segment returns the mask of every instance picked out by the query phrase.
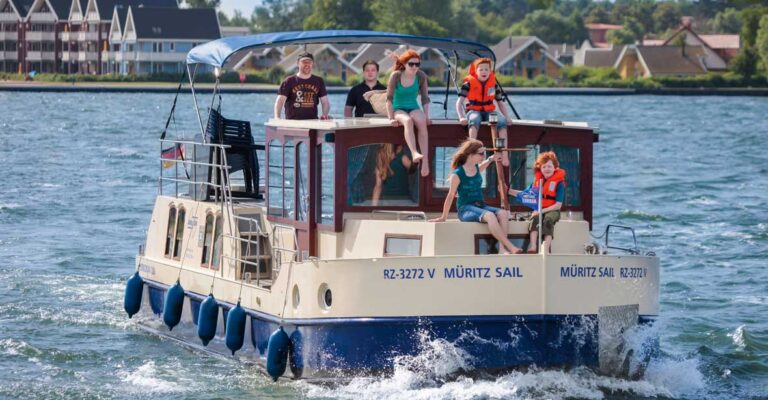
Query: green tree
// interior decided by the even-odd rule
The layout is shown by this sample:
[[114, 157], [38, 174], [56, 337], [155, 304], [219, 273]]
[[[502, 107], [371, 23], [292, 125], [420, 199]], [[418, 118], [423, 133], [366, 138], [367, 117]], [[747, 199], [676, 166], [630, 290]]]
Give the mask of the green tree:
[[537, 10], [527, 15], [520, 23], [513, 25], [513, 32], [525, 35], [536, 36], [546, 43], [563, 42], [572, 42], [572, 31], [573, 27], [570, 21], [565, 17], [554, 11], [548, 10]]
[[184, 0], [187, 5], [191, 8], [218, 8], [222, 0]]
[[585, 19], [586, 23], [607, 23], [612, 22], [610, 14], [606, 7], [601, 4], [599, 4], [590, 10]]
[[606, 40], [610, 43], [616, 45], [620, 45], [631, 44], [635, 43], [636, 38], [631, 32], [625, 29], [621, 29], [619, 30], [613, 30], [609, 31], [606, 35]]
[[305, 20], [303, 25], [305, 30], [324, 29], [369, 29], [373, 18], [369, 5], [370, 1], [366, 0], [315, 0], [312, 14]]
[[388, 31], [418, 35], [447, 36], [451, 25], [452, 13], [451, 7], [447, 7], [443, 0], [424, 0], [420, 1], [402, 0], [372, 0], [371, 9], [374, 15], [373, 29], [381, 31]]
[[566, 38], [566, 42], [569, 43], [579, 44], [585, 40], [589, 37], [585, 24], [583, 17], [577, 12], [573, 12], [569, 18], [569, 22], [571, 26], [570, 38]]
[[653, 18], [655, 21], [655, 32], [663, 32], [669, 29], [679, 27], [682, 14], [677, 3], [673, 2], [664, 2], [657, 5], [653, 13]]
[[723, 11], [717, 13], [712, 21], [711, 27], [712, 33], [726, 33], [735, 34], [741, 32], [742, 22], [740, 12], [734, 8], [728, 8]]
[[490, 45], [494, 45], [496, 44], [507, 36], [507, 24], [501, 15], [491, 12], [484, 14], [476, 13], [473, 18], [477, 31], [476, 41]]
[[240, 10], [236, 9], [233, 14], [233, 15], [229, 20], [227, 26], [247, 27], [252, 28], [252, 24], [250, 19], [245, 17]]
[[754, 45], [759, 27], [760, 21], [763, 15], [768, 14], [768, 7], [759, 6], [755, 6], [742, 10], [742, 17], [743, 23], [741, 31], [742, 47], [750, 47]]
[[263, 0], [262, 5], [255, 8], [251, 18], [256, 30], [262, 32], [274, 32], [298, 30], [303, 30], [304, 21], [312, 12], [312, 0]]
[[751, 77], [757, 72], [758, 55], [754, 48], [749, 47], [747, 48], [742, 48], [738, 54], [731, 61], [729, 66], [732, 71], [747, 78]]
[[762, 71], [768, 75], [768, 15], [763, 15], [760, 20], [759, 27], [756, 37], [755, 48], [757, 54], [760, 60], [760, 64]]

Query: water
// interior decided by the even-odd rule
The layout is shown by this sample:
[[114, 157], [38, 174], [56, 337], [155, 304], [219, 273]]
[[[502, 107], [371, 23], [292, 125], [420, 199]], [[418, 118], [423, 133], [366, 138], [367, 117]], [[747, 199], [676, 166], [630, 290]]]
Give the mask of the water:
[[[0, 164], [4, 168], [0, 193], [0, 398], [83, 399], [120, 398], [204, 399], [213, 398], [389, 398], [393, 399], [580, 398], [598, 399], [659, 398], [766, 398], [768, 394], [768, 243], [768, 125], [764, 120], [768, 99], [748, 97], [558, 96], [526, 96], [513, 99], [518, 110], [525, 118], [587, 121], [602, 128], [595, 150], [595, 232], [612, 221], [636, 227], [642, 247], [655, 251], [662, 259], [661, 318], [651, 332], [637, 332], [635, 339], [655, 334], [661, 338], [661, 354], [652, 361], [643, 380], [633, 381], [598, 376], [586, 369], [560, 370], [533, 369], [485, 379], [453, 376], [472, 361], [451, 343], [420, 336], [422, 351], [417, 357], [398, 359], [394, 376], [385, 379], [359, 379], [334, 387], [298, 382], [272, 383], [257, 371], [227, 360], [192, 352], [138, 330], [122, 311], [123, 286], [133, 267], [133, 257], [143, 240], [155, 196], [159, 137], [174, 95], [170, 94], [0, 93]], [[271, 95], [225, 95], [224, 112], [229, 118], [250, 119], [260, 134], [264, 130], [255, 123], [271, 115]], [[193, 118], [190, 95], [179, 99], [179, 115], [169, 134], [194, 133], [199, 125]], [[333, 113], [340, 116], [345, 96], [332, 95]]]

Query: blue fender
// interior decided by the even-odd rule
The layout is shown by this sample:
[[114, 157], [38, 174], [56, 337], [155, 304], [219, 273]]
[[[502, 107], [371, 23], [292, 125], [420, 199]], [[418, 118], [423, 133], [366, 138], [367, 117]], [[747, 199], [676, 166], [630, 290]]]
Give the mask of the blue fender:
[[287, 366], [287, 359], [290, 339], [284, 330], [282, 325], [278, 330], [274, 331], [270, 336], [267, 348], [267, 355], [266, 366], [267, 372], [273, 379], [275, 381], [284, 374]]
[[124, 310], [126, 311], [130, 318], [140, 310], [142, 299], [144, 282], [143, 280], [137, 271], [127, 282], [125, 290], [124, 305]]
[[178, 280], [177, 280], [176, 284], [170, 288], [166, 294], [163, 313], [163, 322], [167, 325], [171, 331], [180, 321], [183, 308], [184, 296], [184, 291]]
[[295, 330], [290, 336], [289, 349], [289, 365], [294, 378], [301, 378], [303, 371], [303, 357], [302, 353], [303, 341], [302, 335], [299, 330]]
[[229, 311], [226, 322], [226, 345], [228, 349], [230, 349], [233, 355], [242, 348], [244, 341], [244, 337], [246, 322], [246, 314], [239, 301], [238, 301], [237, 305]]
[[198, 316], [197, 334], [205, 347], [214, 338], [216, 334], [219, 311], [219, 307], [217, 302], [213, 295], [209, 293], [209, 296], [201, 303]]

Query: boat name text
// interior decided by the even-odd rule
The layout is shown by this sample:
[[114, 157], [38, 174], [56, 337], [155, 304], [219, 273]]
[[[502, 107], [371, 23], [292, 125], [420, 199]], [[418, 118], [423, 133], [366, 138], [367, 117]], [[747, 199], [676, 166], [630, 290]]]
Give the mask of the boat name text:
[[503, 278], [523, 278], [520, 267], [467, 267], [463, 265], [457, 265], [455, 266], [442, 268], [442, 274], [437, 273], [437, 268], [385, 268], [383, 271], [383, 278], [389, 280], [410, 280], [433, 279], [437, 276], [446, 279], [480, 279]]
[[580, 266], [573, 264], [569, 266], [560, 266], [560, 277], [565, 278], [614, 278], [617, 276], [616, 269], [618, 269], [618, 277], [623, 278], [643, 278], [647, 277], [647, 268], [633, 267], [602, 267]]

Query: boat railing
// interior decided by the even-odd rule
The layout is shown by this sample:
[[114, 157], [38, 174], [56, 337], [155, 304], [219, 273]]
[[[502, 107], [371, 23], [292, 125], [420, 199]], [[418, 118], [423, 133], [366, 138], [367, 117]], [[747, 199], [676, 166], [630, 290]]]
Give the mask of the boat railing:
[[[640, 254], [640, 250], [638, 246], [635, 230], [631, 227], [622, 225], [609, 224], [607, 225], [604, 233], [605, 241], [605, 248], [618, 250], [626, 252], [630, 254], [636, 255]], [[614, 235], [621, 232], [631, 233], [632, 243], [632, 247], [617, 245], [610, 242], [611, 232], [614, 232]]]
[[[167, 183], [172, 183], [174, 187], [174, 197], [179, 197], [180, 191], [180, 185], [186, 185], [186, 193], [190, 193], [189, 186], [198, 187], [204, 187], [206, 192], [209, 188], [214, 190], [215, 194], [214, 198], [218, 199], [220, 193], [229, 191], [229, 180], [220, 180], [221, 184], [211, 182], [207, 174], [198, 174], [198, 167], [214, 169], [215, 174], [222, 174], [223, 169], [227, 171], [226, 176], [230, 167], [226, 162], [217, 163], [215, 158], [213, 163], [197, 161], [198, 146], [208, 149], [216, 149], [215, 153], [224, 155], [222, 161], [226, 161], [226, 149], [230, 147], [229, 145], [182, 140], [168, 139], [160, 139], [160, 148], [161, 152], [158, 185], [159, 194], [164, 195], [164, 188]], [[173, 164], [173, 176], [164, 175], [166, 164]], [[173, 145], [171, 157], [163, 157], [163, 153], [168, 145]], [[191, 191], [194, 200], [200, 200], [200, 189]], [[189, 159], [186, 148], [191, 147], [192, 153]]]
[[371, 215], [372, 217], [377, 214], [394, 215], [398, 221], [405, 219], [406, 220], [420, 220], [427, 221], [427, 217], [425, 212], [419, 211], [409, 211], [387, 210], [372, 210]]

